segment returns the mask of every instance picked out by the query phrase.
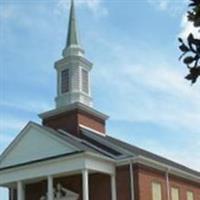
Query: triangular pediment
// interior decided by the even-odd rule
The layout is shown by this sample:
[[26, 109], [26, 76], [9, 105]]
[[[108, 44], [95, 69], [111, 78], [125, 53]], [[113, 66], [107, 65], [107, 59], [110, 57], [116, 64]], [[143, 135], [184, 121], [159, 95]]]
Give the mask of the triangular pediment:
[[17, 165], [20, 164], [29, 162], [43, 159], [48, 158], [55, 156], [74, 152], [78, 150], [77, 147], [74, 146], [62, 138], [58, 137], [58, 133], [54, 131], [36, 124], [31, 122], [21, 131], [21, 132], [8, 147], [3, 153], [0, 158], [0, 168]]

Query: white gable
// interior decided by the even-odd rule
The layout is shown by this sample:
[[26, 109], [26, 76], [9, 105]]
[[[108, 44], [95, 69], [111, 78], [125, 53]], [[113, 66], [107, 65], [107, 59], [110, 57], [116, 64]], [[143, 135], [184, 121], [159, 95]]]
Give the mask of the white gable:
[[63, 140], [56, 136], [56, 133], [52, 133], [47, 130], [32, 123], [29, 123], [24, 129], [16, 138], [13, 142], [5, 151], [2, 155], [0, 161], [0, 168], [19, 164], [28, 162], [45, 158], [63, 154], [73, 152], [77, 150], [76, 147], [75, 147]]

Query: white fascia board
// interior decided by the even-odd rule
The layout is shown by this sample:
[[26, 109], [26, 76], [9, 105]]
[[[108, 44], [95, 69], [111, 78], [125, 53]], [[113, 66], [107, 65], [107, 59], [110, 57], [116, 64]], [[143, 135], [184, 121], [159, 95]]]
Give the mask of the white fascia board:
[[113, 175], [115, 174], [115, 166], [116, 168], [115, 161], [113, 159], [105, 158], [107, 157], [96, 155], [98, 154], [88, 152], [87, 154], [87, 158], [85, 164], [86, 164], [86, 168], [92, 170], [92, 171], [96, 171], [101, 173]]
[[79, 124], [79, 127], [82, 128], [86, 129], [87, 130], [97, 134], [103, 137], [106, 137], [106, 134], [95, 130], [95, 129], [90, 128], [82, 124]]
[[150, 167], [154, 167], [155, 169], [155, 167], [161, 170], [166, 172], [166, 171], [170, 174], [182, 177], [188, 179], [195, 181], [200, 183], [200, 177], [194, 175], [190, 173], [172, 166], [165, 164], [162, 163], [148, 158], [142, 157], [144, 156], [140, 156], [137, 158], [139, 163], [149, 165]]
[[166, 164], [160, 163], [162, 162], [157, 161], [141, 156], [137, 156], [135, 157], [129, 158], [122, 160], [117, 163], [117, 166], [121, 166], [123, 165], [130, 164], [130, 162], [135, 163], [143, 164], [143, 165], [159, 170], [164, 172], [168, 172], [170, 174], [177, 176], [193, 181], [200, 183], [200, 177], [198, 177], [192, 174], [185, 171], [171, 166]]
[[49, 176], [50, 175], [54, 175], [67, 172], [75, 171], [79, 170], [85, 166], [83, 156], [82, 158], [75, 156], [71, 156], [71, 157], [55, 159], [36, 163], [13, 168], [7, 169], [0, 171], [0, 185], [3, 185], [11, 183], [22, 180], [23, 181], [40, 178]]
[[32, 122], [28, 122], [27, 124], [22, 130], [15, 138], [3, 152], [0, 156], [0, 164], [1, 162], [8, 153], [12, 150], [15, 145], [21, 138], [30, 128], [32, 124]]
[[74, 103], [70, 105], [61, 107], [61, 108], [54, 109], [40, 114], [38, 116], [42, 119], [48, 118], [65, 112], [70, 111], [74, 109], [80, 109], [80, 110], [88, 112], [104, 120], [106, 120], [110, 117], [100, 112], [93, 108], [77, 102], [78, 103]]
[[[65, 146], [66, 146], [67, 143], [67, 146], [71, 149], [72, 153], [74, 151], [78, 151], [79, 149], [75, 146], [64, 140], [58, 137], [56, 131], [54, 134], [54, 130], [49, 129], [45, 129], [41, 126], [33, 122], [29, 122], [24, 128], [15, 138], [2, 154], [0, 157], [0, 166], [3, 167], [1, 165], [4, 160], [9, 153], [9, 152], [13, 151], [13, 150], [16, 146], [20, 142], [23, 137], [23, 136], [27, 134], [29, 130], [34, 129], [38, 131], [39, 132], [43, 133], [45, 136], [46, 137], [50, 138], [62, 145]], [[31, 160], [31, 154], [30, 156], [30, 162]], [[53, 156], [52, 154], [51, 156]]]
[[1, 170], [0, 173], [0, 186], [6, 185], [12, 183], [19, 181], [25, 181], [37, 179], [46, 177], [50, 175], [54, 176], [58, 176], [60, 174], [67, 174], [85, 169], [92, 170], [90, 171], [95, 171], [108, 174], [113, 174], [115, 167], [114, 161], [111, 159], [105, 158], [104, 156], [100, 156], [97, 154], [86, 152], [78, 154], [60, 158], [29, 164], [22, 166], [14, 167], [9, 169]]

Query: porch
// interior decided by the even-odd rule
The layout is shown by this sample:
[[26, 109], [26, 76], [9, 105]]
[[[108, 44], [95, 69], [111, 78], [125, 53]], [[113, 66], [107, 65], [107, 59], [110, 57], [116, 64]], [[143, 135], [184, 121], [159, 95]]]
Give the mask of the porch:
[[[71, 197], [75, 197], [71, 200], [91, 200], [98, 199], [111, 200], [116, 200], [116, 189], [115, 166], [112, 160], [90, 152], [83, 152], [68, 156], [63, 156], [44, 161], [14, 167], [0, 170], [0, 186], [3, 187], [9, 188], [10, 200], [43, 200], [68, 199], [67, 195], [71, 194]], [[60, 191], [55, 191], [58, 186]]]

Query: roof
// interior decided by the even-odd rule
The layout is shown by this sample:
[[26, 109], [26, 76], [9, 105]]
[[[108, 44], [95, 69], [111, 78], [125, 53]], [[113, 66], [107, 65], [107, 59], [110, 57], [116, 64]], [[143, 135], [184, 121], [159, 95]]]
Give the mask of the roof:
[[[64, 140], [67, 144], [69, 143], [78, 149], [74, 153], [86, 152], [90, 152], [102, 155], [117, 161], [134, 158], [140, 156], [163, 164], [183, 171], [197, 177], [200, 177], [200, 172], [189, 168], [176, 162], [170, 160], [163, 157], [150, 152], [120, 140], [107, 135], [101, 135], [94, 132], [85, 128], [81, 128], [81, 137], [79, 138], [68, 133], [62, 130], [55, 130], [51, 128], [37, 124], [33, 122], [29, 122], [29, 124], [32, 124], [47, 131], [60, 139]], [[49, 157], [39, 160], [33, 160], [29, 163], [21, 163], [20, 166], [29, 164], [35, 162], [39, 162], [45, 160], [54, 159], [60, 156], [63, 157], [71, 154], [62, 154], [57, 156]], [[8, 168], [18, 167], [16, 166], [10, 166]], [[6, 168], [0, 169], [0, 170], [4, 170]]]
[[88, 141], [92, 139], [100, 146], [102, 145], [102, 148], [106, 151], [112, 154], [114, 159], [119, 159], [119, 160], [126, 157], [135, 156], [142, 156], [146, 158], [151, 159], [155, 161], [160, 162], [169, 166], [172, 167], [179, 169], [196, 176], [200, 177], [200, 172], [187, 167], [183, 165], [163, 157], [150, 152], [138, 147], [117, 139], [110, 136], [103, 136], [95, 134], [90, 131], [83, 129], [82, 130], [83, 138], [87, 140]]
[[[200, 177], [200, 172], [187, 167], [183, 165], [161, 156], [148, 151], [115, 138], [107, 135], [104, 136], [93, 132], [84, 128], [81, 128], [81, 137], [80, 139], [62, 130], [57, 131], [55, 131], [59, 133], [58, 136], [63, 138], [74, 143], [78, 146], [80, 150], [85, 150], [94, 152], [102, 154], [119, 161], [126, 158], [134, 157], [138, 156], [142, 156], [146, 158], [151, 159], [155, 161], [160, 162], [169, 166], [172, 167], [182, 170], [193, 175], [198, 176]], [[52, 130], [51, 128], [47, 128], [47, 129]]]

